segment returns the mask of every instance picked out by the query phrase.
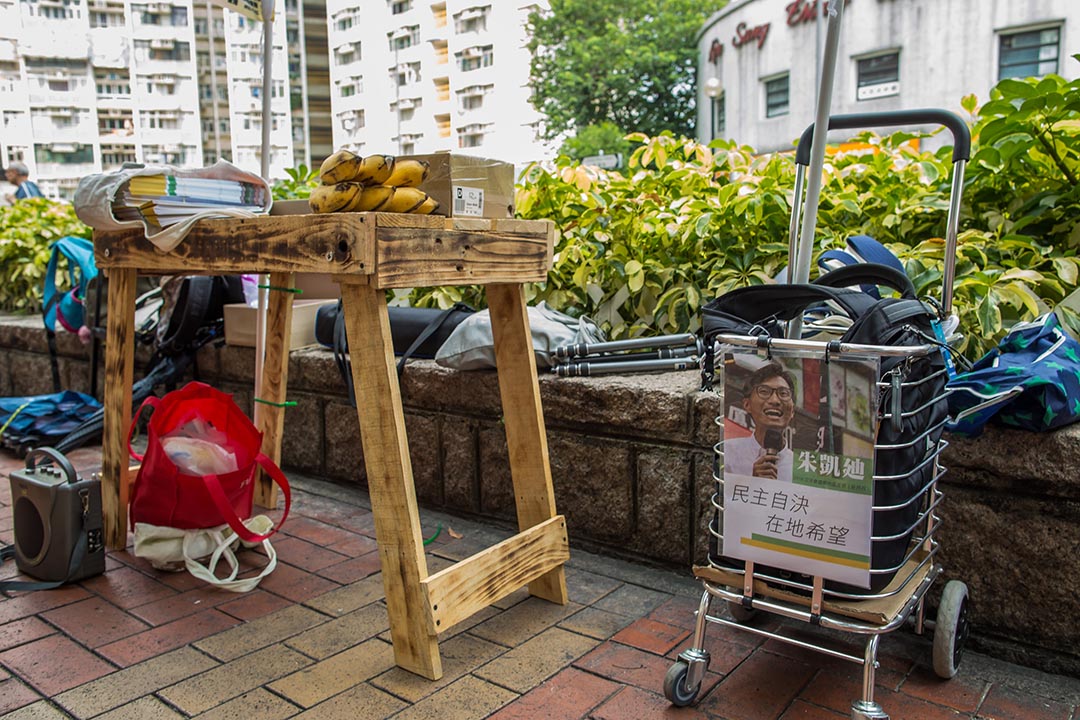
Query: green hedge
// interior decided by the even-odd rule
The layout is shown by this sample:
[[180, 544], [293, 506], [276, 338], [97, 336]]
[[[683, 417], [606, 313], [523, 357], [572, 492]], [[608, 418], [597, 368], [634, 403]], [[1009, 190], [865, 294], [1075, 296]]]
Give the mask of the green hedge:
[[[44, 275], [50, 253], [49, 246], [54, 240], [70, 235], [91, 238], [91, 230], [78, 220], [70, 204], [58, 203], [42, 198], [15, 201], [13, 206], [0, 208], [0, 311], [37, 312], [41, 311]], [[61, 288], [64, 281], [60, 279]]]
[[[530, 289], [530, 297], [574, 314], [591, 316], [614, 338], [697, 330], [701, 304], [733, 288], [768, 282], [787, 264], [789, 219], [794, 180], [794, 153], [758, 155], [751, 148], [719, 140], [706, 147], [686, 138], [630, 136], [641, 145], [632, 154], [625, 174], [595, 170], [562, 158], [553, 166], [532, 165], [525, 173], [517, 193], [517, 212], [523, 218], [553, 220], [559, 229], [554, 266], [547, 283]], [[1031, 318], [1060, 302], [1077, 287], [1080, 229], [1080, 81], [1051, 76], [1040, 80], [1003, 80], [980, 109], [972, 96], [962, 102], [972, 119], [973, 154], [966, 171], [954, 298], [969, 356], [977, 357], [994, 345], [1016, 320]], [[913, 150], [912, 134], [901, 132], [883, 137], [868, 132], [859, 138], [872, 148], [828, 154], [814, 252], [843, 245], [850, 234], [868, 234], [889, 246], [903, 261], [919, 292], [940, 298], [944, 237], [952, 167], [950, 146], [934, 152]], [[447, 306], [457, 300], [483, 304], [479, 288], [438, 288], [415, 291], [414, 304]]]

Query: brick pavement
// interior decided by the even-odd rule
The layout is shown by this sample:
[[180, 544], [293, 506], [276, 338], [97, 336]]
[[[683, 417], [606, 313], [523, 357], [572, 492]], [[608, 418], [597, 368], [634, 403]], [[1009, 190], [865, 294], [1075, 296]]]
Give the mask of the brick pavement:
[[[105, 575], [54, 591], [0, 595], [0, 715], [9, 718], [350, 718], [437, 718], [441, 720], [556, 718], [635, 719], [657, 717], [739, 720], [844, 718], [861, 685], [859, 667], [735, 630], [710, 626], [706, 642], [712, 659], [695, 707], [673, 709], [661, 694], [664, 674], [688, 642], [700, 589], [687, 570], [658, 570], [573, 549], [567, 573], [571, 604], [561, 608], [517, 592], [441, 635], [445, 676], [433, 683], [394, 667], [370, 513], [363, 492], [306, 478], [297, 478], [293, 515], [276, 540], [279, 568], [252, 593], [234, 594], [206, 588], [187, 574], [159, 573], [128, 552], [110, 552]], [[943, 683], [928, 669], [929, 647], [925, 640], [900, 631], [883, 639], [876, 694], [894, 720], [952, 718], [996, 720], [1080, 720], [1080, 680], [1037, 672], [968, 651], [957, 678]], [[444, 530], [428, 548], [432, 571], [507, 537], [508, 530], [425, 510], [422, 515], [426, 538], [441, 524]], [[8, 473], [21, 463], [0, 452], [0, 542], [12, 543], [13, 527]], [[99, 451], [88, 447], [70, 457], [85, 472], [97, 466]], [[15, 576], [14, 563], [5, 564], [0, 577]], [[247, 552], [250, 565], [262, 559]]]

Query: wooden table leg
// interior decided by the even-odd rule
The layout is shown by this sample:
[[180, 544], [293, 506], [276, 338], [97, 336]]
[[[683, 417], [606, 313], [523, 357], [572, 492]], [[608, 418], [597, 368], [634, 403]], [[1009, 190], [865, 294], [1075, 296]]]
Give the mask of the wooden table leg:
[[428, 576], [392, 342], [384, 291], [367, 284], [341, 283], [346, 326], [370, 498], [373, 513], [395, 660], [398, 666], [433, 680], [443, 675], [436, 634], [432, 628], [428, 606], [421, 584]]
[[127, 446], [127, 434], [131, 423], [134, 352], [135, 343], [134, 328], [135, 289], [137, 272], [132, 269], [109, 269], [108, 274], [107, 325], [105, 351], [105, 383], [102, 458], [102, 500], [105, 541], [108, 548], [121, 551], [126, 545], [128, 519], [129, 461]]
[[[497, 284], [488, 286], [487, 290], [512, 480], [516, 501], [519, 529], [525, 530], [550, 519], [556, 515], [555, 503], [536, 368], [523, 288], [520, 284]], [[530, 594], [565, 605], [568, 599], [564, 571], [562, 565], [528, 584]]]
[[[265, 352], [261, 382], [261, 398], [266, 403], [256, 403], [259, 430], [263, 433], [262, 452], [276, 464], [280, 465], [286, 396], [293, 303], [293, 293], [286, 291], [294, 286], [294, 277], [292, 273], [270, 273], [269, 278], [267, 317], [265, 331]], [[274, 508], [276, 504], [276, 485], [260, 470], [254, 498], [257, 504], [267, 508]]]

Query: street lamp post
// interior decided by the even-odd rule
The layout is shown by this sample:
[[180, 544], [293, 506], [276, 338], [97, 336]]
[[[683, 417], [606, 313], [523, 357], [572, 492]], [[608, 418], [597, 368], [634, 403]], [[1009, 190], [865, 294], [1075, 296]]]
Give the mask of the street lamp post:
[[710, 98], [710, 131], [711, 139], [715, 139], [718, 135], [720, 130], [717, 120], [719, 115], [718, 106], [723, 100], [723, 87], [720, 79], [714, 76], [706, 80], [703, 87], [705, 95]]

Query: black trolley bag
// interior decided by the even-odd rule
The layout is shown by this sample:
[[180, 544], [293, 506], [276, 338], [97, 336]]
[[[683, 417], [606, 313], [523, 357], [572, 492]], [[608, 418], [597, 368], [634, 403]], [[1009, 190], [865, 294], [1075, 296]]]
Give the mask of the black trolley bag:
[[[831, 592], [855, 596], [880, 594], [926, 538], [916, 536], [917, 528], [930, 528], [923, 520], [932, 513], [937, 494], [928, 492], [938, 472], [939, 443], [947, 417], [946, 385], [948, 377], [943, 353], [932, 347], [930, 352], [902, 357], [882, 355], [879, 382], [871, 547], [871, 588], [865, 589], [827, 580], [823, 586]], [[801, 316], [804, 310], [826, 304], [854, 321], [837, 342], [899, 347], [941, 345], [935, 332], [936, 309], [917, 299], [909, 277], [890, 267], [867, 263], [836, 269], [811, 283], [747, 287], [734, 290], [702, 307], [704, 339], [703, 384], [712, 385], [714, 339], [720, 334], [766, 336], [761, 342], [784, 337], [785, 323]], [[946, 235], [940, 319], [951, 314], [960, 193], [963, 187], [964, 168], [970, 156], [970, 133], [964, 121], [949, 111], [930, 108], [832, 116], [827, 123], [829, 130], [932, 124], [942, 125], [953, 134], [953, 175]], [[796, 181], [789, 243], [792, 264], [798, 264], [796, 257], [803, 185], [810, 158], [815, 125], [811, 125], [802, 133], [796, 149]], [[741, 570], [743, 562], [719, 556], [716, 539], [722, 531], [718, 512], [710, 528], [710, 564]], [[811, 578], [772, 568], [757, 568], [765, 579], [773, 577], [797, 591], [810, 586]], [[901, 297], [878, 299], [850, 287], [877, 284], [898, 290]]]
[[[912, 540], [923, 509], [921, 501], [934, 477], [938, 444], [946, 421], [948, 406], [945, 394], [947, 374], [942, 353], [934, 351], [915, 357], [881, 357], [877, 414], [880, 422], [876, 441], [871, 550], [871, 586], [868, 590], [830, 581], [825, 583], [827, 590], [858, 595], [880, 592], [893, 579], [921, 538]], [[704, 382], [711, 387], [717, 335], [757, 336], [763, 348], [772, 339], [783, 337], [784, 323], [801, 315], [806, 309], [827, 304], [853, 323], [835, 343], [903, 347], [936, 344], [933, 323], [937, 312], [916, 297], [909, 278], [888, 266], [867, 263], [840, 268], [818, 278], [814, 283], [752, 286], [734, 290], [707, 304], [701, 309], [705, 342]], [[720, 520], [718, 512], [712, 520], [710, 561], [720, 566], [741, 567], [741, 561], [720, 557], [716, 541]], [[871, 284], [888, 286], [901, 292], [901, 297], [877, 299], [850, 286]], [[809, 583], [811, 579], [774, 568], [759, 567], [760, 574]]]

